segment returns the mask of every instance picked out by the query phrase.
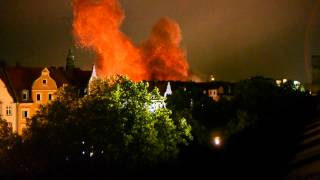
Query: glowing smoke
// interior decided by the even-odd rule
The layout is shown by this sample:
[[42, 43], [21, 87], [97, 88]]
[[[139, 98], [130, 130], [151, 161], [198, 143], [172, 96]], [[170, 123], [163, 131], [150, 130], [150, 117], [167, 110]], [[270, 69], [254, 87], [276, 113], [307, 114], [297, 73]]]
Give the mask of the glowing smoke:
[[96, 61], [98, 76], [103, 77], [118, 74], [127, 75], [134, 80], [148, 80], [152, 79], [163, 80], [188, 80], [188, 65], [185, 53], [180, 47], [180, 43], [182, 39], [179, 25], [174, 21], [168, 18], [163, 18], [158, 21], [152, 30], [148, 40], [142, 43], [139, 48], [135, 46], [129, 38], [119, 30], [124, 19], [124, 13], [118, 0], [73, 0], [74, 14], [74, 19], [73, 26], [75, 36], [79, 45], [84, 48], [89, 48], [93, 50], [97, 53], [98, 57]]

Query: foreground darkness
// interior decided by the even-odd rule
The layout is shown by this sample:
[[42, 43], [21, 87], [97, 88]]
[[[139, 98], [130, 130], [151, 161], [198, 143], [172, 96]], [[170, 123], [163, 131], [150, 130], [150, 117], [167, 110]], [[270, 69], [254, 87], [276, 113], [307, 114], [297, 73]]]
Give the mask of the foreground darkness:
[[[186, 115], [192, 126], [194, 139], [187, 147], [181, 147], [179, 156], [175, 159], [159, 162], [155, 165], [149, 166], [138, 164], [134, 167], [128, 168], [120, 162], [113, 164], [97, 159], [78, 159], [63, 162], [52, 160], [47, 168], [41, 167], [29, 169], [18, 159], [23, 153], [21, 149], [16, 151], [3, 166], [1, 176], [12, 178], [22, 177], [26, 179], [63, 179], [67, 178], [96, 179], [100, 177], [111, 178], [131, 179], [134, 177], [144, 179], [151, 179], [176, 178], [180, 179], [193, 177], [197, 179], [205, 178], [216, 179], [284, 179], [292, 168], [290, 164], [300, 144], [304, 126], [320, 115], [317, 107], [320, 101], [318, 97], [302, 94], [283, 87], [279, 88], [272, 85], [264, 79], [257, 78], [240, 82], [236, 85], [233, 100], [222, 100], [217, 103], [210, 101], [195, 90], [187, 95], [178, 91], [172, 97], [168, 98], [168, 107], [173, 110], [173, 117], [179, 113]], [[210, 144], [210, 134], [215, 131], [224, 131], [223, 135], [224, 141], [223, 146], [217, 148]], [[230, 129], [230, 120], [243, 118], [247, 123], [238, 132], [234, 126]], [[190, 97], [194, 98], [194, 106], [190, 109], [183, 102]], [[30, 155], [25, 158], [31, 161], [34, 155]]]

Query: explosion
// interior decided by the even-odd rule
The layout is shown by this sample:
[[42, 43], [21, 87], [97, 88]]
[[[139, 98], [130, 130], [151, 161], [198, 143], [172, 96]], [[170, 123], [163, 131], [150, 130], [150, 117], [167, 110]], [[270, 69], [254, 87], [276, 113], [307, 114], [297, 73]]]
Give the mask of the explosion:
[[119, 30], [125, 17], [124, 13], [118, 0], [73, 0], [74, 13], [73, 30], [79, 47], [92, 49], [97, 55], [96, 63], [97, 71], [99, 77], [104, 77], [117, 74], [120, 75], [127, 75], [133, 80], [137, 81], [144, 80], [188, 80], [188, 64], [186, 58], [186, 54], [180, 47], [180, 43], [182, 39], [180, 27], [175, 21], [168, 18], [162, 18], [155, 24], [149, 36], [149, 38], [138, 46], [134, 45], [130, 38]]

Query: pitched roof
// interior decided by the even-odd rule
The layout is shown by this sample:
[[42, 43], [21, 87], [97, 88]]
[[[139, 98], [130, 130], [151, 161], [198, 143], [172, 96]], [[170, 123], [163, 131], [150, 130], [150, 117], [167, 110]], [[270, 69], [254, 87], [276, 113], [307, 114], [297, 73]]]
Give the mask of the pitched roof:
[[50, 75], [56, 82], [58, 87], [60, 87], [64, 85], [62, 84], [67, 84], [80, 88], [85, 88], [89, 85], [88, 84], [91, 74], [92, 71], [88, 71], [82, 70], [78, 68], [72, 69], [74, 70], [67, 71], [62, 67], [49, 67]]
[[86, 88], [88, 85], [91, 75], [92, 71], [88, 71], [82, 70], [78, 68], [77, 68], [70, 72], [66, 72], [67, 74], [68, 79], [70, 80], [71, 84], [79, 88]]
[[[44, 67], [24, 67], [20, 66], [10, 67], [6, 67], [2, 66], [0, 69], [0, 77], [6, 85], [10, 94], [14, 99], [15, 102], [22, 102], [22, 90], [29, 90], [29, 97], [31, 97], [31, 93], [32, 87], [34, 81], [41, 76], [41, 73]], [[78, 88], [83, 89], [87, 87], [91, 75], [91, 71], [84, 71], [80, 69], [75, 69], [72, 71], [65, 71], [63, 67], [56, 68], [58, 67], [51, 67], [47, 69], [50, 71], [50, 75], [55, 81], [59, 89], [63, 84], [67, 84], [78, 87]]]
[[25, 67], [18, 66], [14, 67], [6, 67], [5, 70], [8, 77], [8, 86], [11, 86], [13, 89], [13, 93], [14, 91], [13, 97], [15, 97], [15, 101], [21, 102], [22, 100], [22, 91], [25, 90], [29, 90], [29, 97], [31, 97], [31, 90], [33, 82], [41, 75], [41, 72], [43, 68], [35, 67]]
[[149, 89], [150, 91], [154, 89], [156, 87], [158, 88], [161, 95], [162, 95], [165, 93], [167, 86], [168, 82], [170, 82], [171, 88], [171, 89], [173, 92], [180, 89], [184, 89], [191, 90], [194, 88], [201, 90], [217, 89], [221, 87], [222, 87], [227, 91], [224, 93], [231, 93], [230, 90], [232, 90], [232, 83], [220, 81], [208, 82], [199, 83], [193, 82], [172, 81], [149, 81], [148, 80], [149, 85]]
[[56, 83], [58, 88], [63, 86], [63, 84], [70, 84], [70, 82], [67, 78], [65, 74], [65, 72], [63, 68], [64, 67], [58, 67], [60, 68], [54, 67], [50, 67], [49, 69], [50, 73], [50, 77], [54, 79]]
[[7, 73], [5, 69], [5, 66], [0, 66], [0, 78], [6, 86], [7, 89], [9, 93], [14, 100], [15, 102], [17, 98], [17, 96], [16, 98], [15, 92], [12, 85], [9, 80]]

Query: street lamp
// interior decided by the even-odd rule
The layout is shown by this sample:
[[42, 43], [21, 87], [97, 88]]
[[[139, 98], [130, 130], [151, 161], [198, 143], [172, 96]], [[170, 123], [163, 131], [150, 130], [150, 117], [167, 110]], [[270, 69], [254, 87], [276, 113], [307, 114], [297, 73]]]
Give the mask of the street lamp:
[[222, 138], [219, 136], [213, 136], [211, 142], [214, 147], [221, 147], [222, 145]]

